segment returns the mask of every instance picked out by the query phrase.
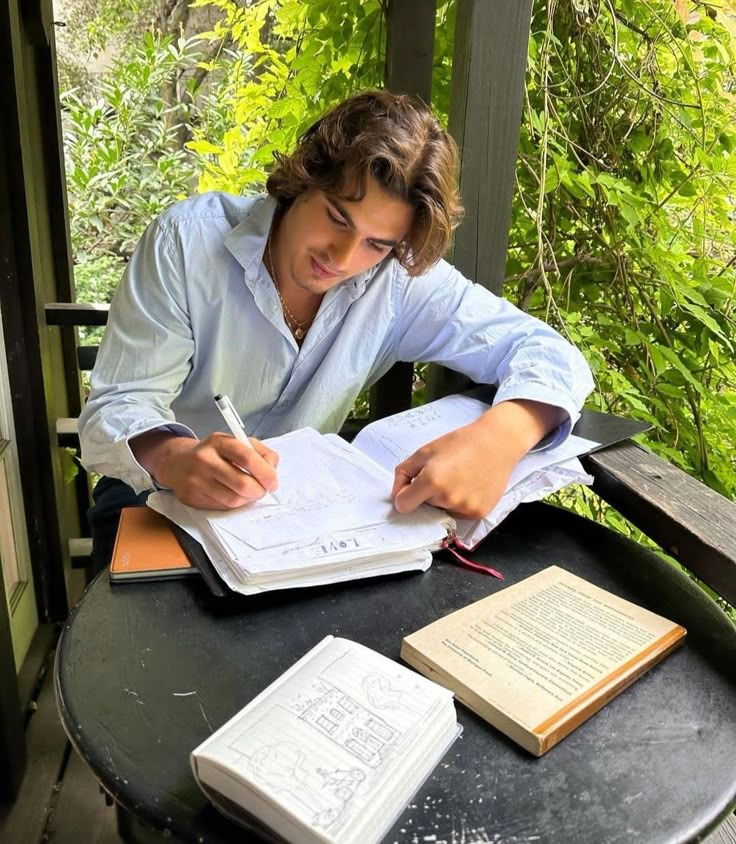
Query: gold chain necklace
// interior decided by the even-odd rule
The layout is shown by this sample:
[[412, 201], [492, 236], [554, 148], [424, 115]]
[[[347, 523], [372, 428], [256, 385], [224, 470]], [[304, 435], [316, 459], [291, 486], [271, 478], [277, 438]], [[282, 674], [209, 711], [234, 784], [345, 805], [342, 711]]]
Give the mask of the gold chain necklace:
[[271, 272], [275, 288], [282, 307], [282, 311], [286, 319], [285, 320], [290, 330], [297, 341], [301, 341], [304, 337], [314, 317], [303, 321], [297, 320], [285, 302], [280, 292], [278, 281], [276, 277], [275, 268], [271, 251], [271, 232], [269, 232], [267, 243], [267, 250]]

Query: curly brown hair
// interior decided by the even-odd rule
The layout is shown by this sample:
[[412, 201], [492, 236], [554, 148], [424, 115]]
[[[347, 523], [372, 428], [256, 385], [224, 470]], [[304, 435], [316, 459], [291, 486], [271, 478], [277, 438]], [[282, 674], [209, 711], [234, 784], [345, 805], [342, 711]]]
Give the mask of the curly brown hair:
[[365, 195], [368, 176], [373, 177], [391, 196], [405, 201], [414, 208], [413, 222], [406, 237], [394, 251], [398, 260], [411, 276], [417, 276], [426, 271], [443, 256], [463, 212], [457, 184], [458, 154], [455, 142], [424, 104], [406, 95], [398, 95], [385, 91], [366, 91], [353, 96], [333, 108], [301, 135], [291, 155], [275, 154], [276, 164], [267, 181], [267, 191], [285, 208], [304, 191], [315, 188], [345, 200], [360, 201]]

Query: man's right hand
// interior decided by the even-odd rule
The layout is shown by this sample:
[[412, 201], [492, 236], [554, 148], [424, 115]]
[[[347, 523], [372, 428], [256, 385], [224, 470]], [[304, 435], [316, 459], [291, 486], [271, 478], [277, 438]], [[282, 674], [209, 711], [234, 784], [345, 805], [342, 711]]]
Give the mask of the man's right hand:
[[136, 459], [160, 484], [172, 490], [179, 500], [188, 505], [202, 509], [233, 509], [262, 498], [268, 492], [275, 491], [278, 485], [276, 469], [279, 459], [278, 454], [258, 440], [251, 437], [252, 450], [229, 434], [214, 433], [202, 441], [176, 435], [168, 431], [154, 429], [130, 440], [130, 446]]

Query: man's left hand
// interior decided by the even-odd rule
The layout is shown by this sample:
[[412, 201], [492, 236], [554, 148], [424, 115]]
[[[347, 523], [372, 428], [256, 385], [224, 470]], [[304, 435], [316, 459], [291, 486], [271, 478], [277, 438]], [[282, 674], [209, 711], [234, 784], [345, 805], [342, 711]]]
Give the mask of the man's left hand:
[[445, 509], [455, 517], [478, 519], [487, 515], [499, 501], [506, 488], [512, 471], [520, 459], [566, 416], [564, 412], [553, 406], [526, 400], [512, 400], [499, 403], [474, 422], [431, 441], [397, 466], [391, 495], [397, 511], [408, 514], [424, 502]]

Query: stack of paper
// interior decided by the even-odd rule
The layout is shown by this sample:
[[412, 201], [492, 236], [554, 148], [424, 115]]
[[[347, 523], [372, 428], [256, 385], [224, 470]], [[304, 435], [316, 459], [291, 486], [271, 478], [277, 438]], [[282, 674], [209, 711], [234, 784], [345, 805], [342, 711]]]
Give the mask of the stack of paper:
[[270, 498], [233, 511], [196, 510], [180, 503], [171, 493], [160, 492], [150, 496], [148, 504], [174, 521], [199, 541], [224, 582], [234, 591], [251, 594], [270, 589], [305, 586], [416, 569], [426, 570], [431, 563], [431, 551], [437, 549], [456, 524], [445, 512], [425, 505], [410, 514], [398, 514], [389, 498], [394, 476], [335, 435], [322, 435], [311, 429], [303, 429], [268, 441], [280, 453], [278, 504]]
[[395, 466], [427, 442], [477, 419], [489, 408], [485, 403], [463, 396], [452, 396], [369, 424], [351, 444], [332, 434], [322, 435], [312, 429], [303, 429], [266, 441], [280, 456], [278, 502], [270, 496], [232, 512], [197, 510], [180, 503], [171, 492], [155, 492], [147, 502], [199, 541], [223, 581], [234, 591], [251, 594], [270, 589], [306, 586], [416, 569], [425, 570], [431, 563], [431, 552], [450, 539], [463, 548], [473, 548], [519, 503], [535, 500], [567, 484], [592, 482], [575, 456], [588, 451], [597, 444], [571, 435], [560, 447], [528, 454], [515, 468], [501, 502], [482, 520], [454, 520], [445, 512], [424, 504], [411, 514], [398, 514], [390, 498]]

